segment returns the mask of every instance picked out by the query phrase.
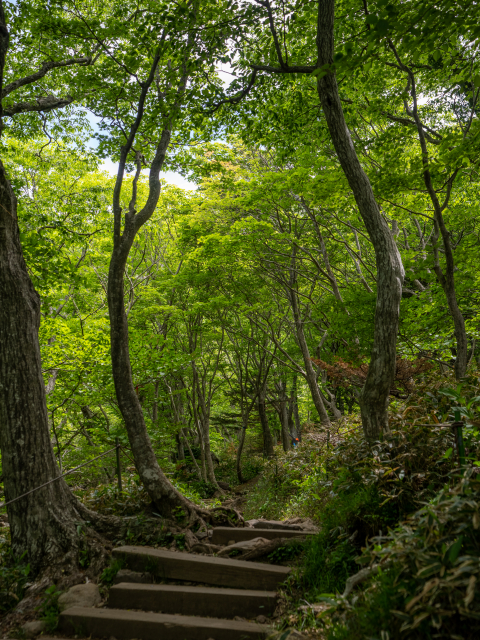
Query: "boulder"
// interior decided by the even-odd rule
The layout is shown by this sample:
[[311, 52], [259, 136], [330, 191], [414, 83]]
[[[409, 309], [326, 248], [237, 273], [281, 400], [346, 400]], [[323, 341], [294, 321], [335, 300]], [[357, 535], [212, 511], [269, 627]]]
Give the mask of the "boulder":
[[153, 576], [147, 572], [143, 573], [130, 570], [126, 569], [120, 569], [116, 575], [114, 580], [114, 584], [125, 583], [150, 584], [154, 583]]
[[239, 551], [238, 557], [247, 553], [269, 544], [270, 542], [267, 538], [258, 537], [250, 540], [243, 541], [231, 544], [221, 549], [218, 554], [220, 556], [230, 555], [231, 551]]
[[45, 630], [46, 626], [46, 622], [37, 620], [26, 622], [23, 626], [22, 624], [22, 629], [27, 639], [33, 638], [37, 636]]
[[221, 481], [217, 481], [218, 486], [222, 489], [226, 491], [231, 491], [231, 488], [229, 484], [228, 486], [228, 483]]
[[85, 584], [79, 584], [72, 587], [66, 592], [61, 595], [58, 600], [59, 609], [62, 611], [71, 607], [94, 607], [101, 603], [101, 597], [98, 586], [93, 583], [89, 583]]

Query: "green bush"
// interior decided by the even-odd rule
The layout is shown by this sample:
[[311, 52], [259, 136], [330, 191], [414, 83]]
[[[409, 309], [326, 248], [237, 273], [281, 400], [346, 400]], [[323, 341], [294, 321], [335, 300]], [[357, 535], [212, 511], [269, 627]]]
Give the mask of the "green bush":
[[[480, 535], [480, 481], [470, 470], [454, 488], [441, 490], [436, 497], [386, 536], [377, 538], [359, 560], [377, 569], [378, 573], [360, 593], [356, 593], [346, 602], [340, 602], [335, 613], [336, 623], [329, 636], [336, 640], [358, 640], [368, 637], [381, 637], [387, 639], [422, 640], [426, 638], [474, 640], [480, 636]], [[380, 615], [378, 607], [385, 607]]]
[[318, 516], [322, 532], [307, 543], [304, 565], [303, 582], [311, 595], [340, 593], [344, 590], [346, 581], [351, 574], [357, 571], [355, 560], [368, 539], [395, 522], [398, 514], [395, 509], [391, 509], [389, 504], [382, 505], [383, 498], [379, 494], [375, 486], [364, 486], [359, 478], [344, 473], [335, 488], [338, 492], [324, 507]]

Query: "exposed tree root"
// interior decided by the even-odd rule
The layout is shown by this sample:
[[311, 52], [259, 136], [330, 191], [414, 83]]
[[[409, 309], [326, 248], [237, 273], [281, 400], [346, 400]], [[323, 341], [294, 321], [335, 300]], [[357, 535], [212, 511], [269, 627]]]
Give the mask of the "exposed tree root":
[[277, 548], [284, 546], [295, 541], [304, 541], [306, 537], [299, 537], [297, 538], [279, 538], [271, 540], [267, 543], [252, 550], [242, 555], [241, 558], [243, 560], [254, 560], [261, 557], [273, 552]]

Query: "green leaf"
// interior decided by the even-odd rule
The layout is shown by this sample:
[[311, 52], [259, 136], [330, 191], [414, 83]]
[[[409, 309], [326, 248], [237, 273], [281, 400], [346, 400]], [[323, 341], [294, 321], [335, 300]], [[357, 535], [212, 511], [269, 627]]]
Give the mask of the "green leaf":
[[463, 540], [463, 535], [461, 535], [451, 546], [449, 550], [449, 554], [448, 558], [451, 563], [453, 564], [456, 560], [460, 552], [462, 546]]

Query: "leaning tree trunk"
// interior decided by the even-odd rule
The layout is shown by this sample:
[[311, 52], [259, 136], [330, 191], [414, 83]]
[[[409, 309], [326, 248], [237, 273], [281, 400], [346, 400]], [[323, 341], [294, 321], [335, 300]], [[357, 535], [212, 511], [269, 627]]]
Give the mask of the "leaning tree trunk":
[[181, 495], [168, 479], [159, 466], [147, 431], [142, 409], [133, 382], [129, 351], [128, 321], [124, 305], [124, 272], [129, 252], [136, 234], [134, 218], [126, 218], [123, 236], [115, 238], [109, 271], [108, 287], [107, 291], [110, 321], [112, 371], [117, 399], [126, 428], [137, 471], [146, 490], [160, 514], [169, 518], [176, 507], [183, 507], [191, 516], [195, 510], [195, 505]]
[[[375, 250], [377, 270], [377, 295], [374, 332], [374, 340], [368, 374], [362, 391], [360, 403], [363, 427], [366, 438], [371, 441], [379, 438], [388, 426], [388, 397], [395, 376], [396, 358], [396, 346], [404, 268], [393, 235], [381, 214], [368, 178], [359, 161], [344, 116], [334, 72], [329, 72], [322, 77], [317, 77], [317, 89], [332, 141], [342, 168], [354, 196], [360, 213]], [[334, 0], [318, 0], [317, 42], [318, 66], [332, 65], [334, 49]]]
[[[20, 244], [16, 199], [2, 163], [0, 161], [0, 442], [6, 503], [59, 476], [50, 437], [44, 381], [42, 375], [41, 360], [38, 333], [40, 322], [40, 299], [29, 277]], [[85, 538], [77, 533], [77, 524], [82, 521], [85, 510], [76, 500], [64, 480], [60, 479], [27, 496], [7, 505], [13, 554], [20, 559], [25, 553], [25, 560], [30, 563], [34, 574], [48, 568], [50, 575], [56, 575], [67, 569], [74, 570], [78, 563], [79, 549], [86, 546]]]

